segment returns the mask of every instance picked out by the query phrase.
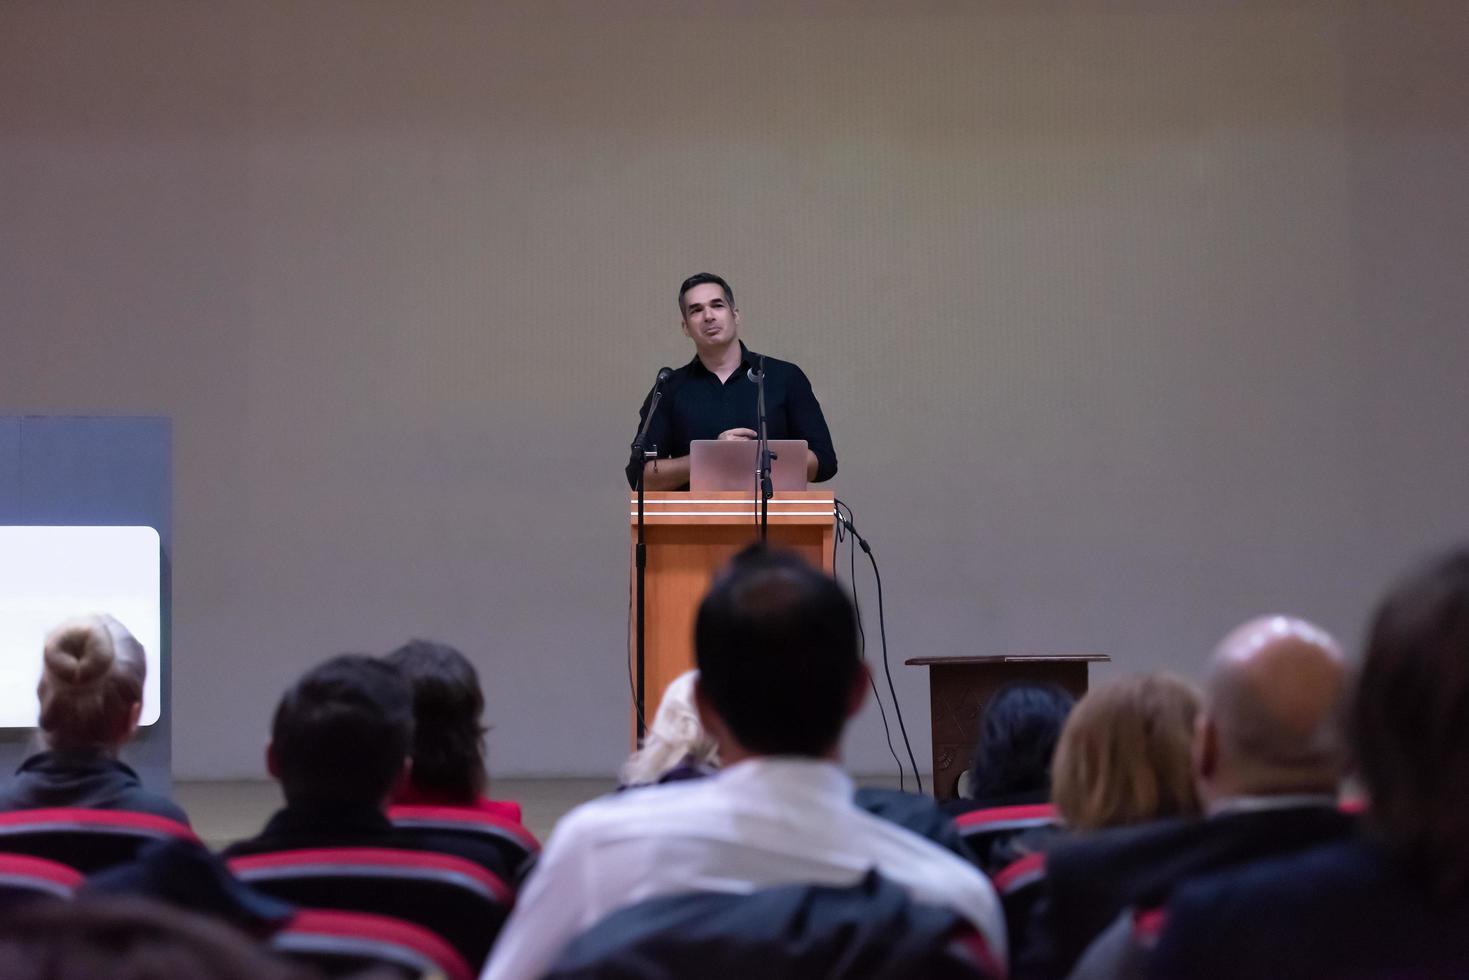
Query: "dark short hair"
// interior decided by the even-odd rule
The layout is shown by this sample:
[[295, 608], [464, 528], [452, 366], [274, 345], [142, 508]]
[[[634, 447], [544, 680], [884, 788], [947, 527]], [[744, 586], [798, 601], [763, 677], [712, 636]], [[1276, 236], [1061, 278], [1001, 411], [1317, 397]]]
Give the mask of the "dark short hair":
[[272, 744], [280, 781], [288, 802], [317, 799], [341, 802], [380, 804], [390, 791], [409, 753], [414, 727], [411, 695], [408, 683], [396, 668], [380, 659], [363, 655], [339, 655], [306, 672], [282, 697], [272, 721]]
[[422, 790], [468, 803], [483, 794], [487, 781], [484, 756], [484, 736], [487, 730], [480, 721], [486, 704], [475, 667], [456, 649], [449, 645], [415, 638], [385, 657], [411, 684], [415, 725], [412, 747], [412, 783]]
[[691, 276], [684, 280], [680, 286], [677, 300], [681, 315], [684, 311], [683, 296], [691, 289], [699, 285], [711, 283], [719, 286], [722, 290], [727, 303], [733, 308], [734, 300], [731, 288], [723, 278], [712, 273], [702, 272]]
[[101, 976], [146, 977], [186, 977], [192, 980], [306, 980], [319, 974], [303, 966], [277, 957], [232, 925], [140, 896], [114, 897], [89, 897], [76, 901], [7, 901], [0, 922], [0, 975], [12, 980], [87, 980]]
[[853, 684], [860, 671], [853, 606], [837, 583], [793, 554], [771, 551], [756, 545], [737, 555], [715, 580], [697, 611], [695, 645], [700, 687], [710, 704], [745, 749], [760, 755], [822, 756], [835, 747], [845, 723]]
[[990, 699], [985, 708], [971, 766], [971, 798], [975, 799], [1035, 792], [1049, 794], [1052, 761], [1061, 730], [1076, 700], [1057, 684], [1021, 683], [1003, 685]]
[[1370, 794], [1369, 822], [1411, 873], [1440, 898], [1463, 898], [1469, 891], [1469, 804], [1462, 785], [1469, 770], [1469, 548], [1460, 548], [1407, 575], [1390, 590], [1373, 617], [1351, 713], [1351, 734], [1361, 776]]

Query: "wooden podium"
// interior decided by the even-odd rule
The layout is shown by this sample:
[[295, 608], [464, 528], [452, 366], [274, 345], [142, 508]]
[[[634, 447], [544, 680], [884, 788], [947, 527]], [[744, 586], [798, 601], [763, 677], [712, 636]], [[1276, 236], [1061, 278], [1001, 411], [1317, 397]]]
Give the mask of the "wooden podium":
[[1090, 664], [1111, 662], [1107, 655], [1025, 655], [926, 657], [907, 659], [905, 665], [929, 667], [934, 796], [941, 801], [954, 798], [957, 779], [969, 763], [982, 721], [983, 709], [996, 689], [1011, 682], [1055, 683], [1079, 699], [1087, 691]]
[[[645, 719], [650, 725], [664, 690], [675, 677], [693, 667], [693, 628], [697, 608], [714, 575], [733, 555], [758, 539], [758, 500], [750, 491], [650, 491], [645, 494], [644, 520], [647, 557], [645, 576]], [[778, 491], [768, 503], [768, 540], [771, 546], [793, 551], [829, 574], [833, 573], [834, 496], [830, 491]], [[630, 598], [635, 604], [635, 549], [637, 537], [637, 495], [630, 496]], [[630, 615], [629, 654], [630, 674], [636, 677], [636, 608]], [[637, 722], [634, 702], [631, 722], [635, 740]]]

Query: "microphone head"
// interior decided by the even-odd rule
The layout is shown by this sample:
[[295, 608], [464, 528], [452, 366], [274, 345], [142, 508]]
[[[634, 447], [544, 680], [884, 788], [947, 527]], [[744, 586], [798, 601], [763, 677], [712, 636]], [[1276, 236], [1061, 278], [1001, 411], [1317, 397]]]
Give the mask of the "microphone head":
[[656, 381], [660, 383], [666, 382], [671, 376], [673, 372], [671, 368], [664, 366], [658, 371]]
[[763, 380], [763, 371], [759, 371], [753, 367], [747, 370], [747, 376], [750, 381], [757, 384]]

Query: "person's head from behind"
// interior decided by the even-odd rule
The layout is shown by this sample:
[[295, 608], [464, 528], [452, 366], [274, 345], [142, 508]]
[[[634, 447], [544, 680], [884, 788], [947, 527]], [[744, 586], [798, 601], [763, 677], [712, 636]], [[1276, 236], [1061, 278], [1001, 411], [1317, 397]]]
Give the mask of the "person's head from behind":
[[642, 745], [623, 765], [620, 775], [621, 785], [632, 786], [656, 783], [668, 772], [683, 764], [698, 766], [717, 765], [718, 753], [714, 737], [706, 731], [700, 719], [695, 702], [696, 671], [690, 669], [670, 682], [664, 693]]
[[447, 645], [415, 638], [383, 658], [404, 676], [412, 689], [414, 723], [411, 783], [423, 793], [460, 803], [471, 803], [485, 793], [487, 782], [484, 752], [485, 726], [481, 723], [485, 702], [475, 667], [456, 649]]
[[1190, 764], [1192, 735], [1199, 704], [1198, 693], [1182, 679], [1163, 673], [1120, 679], [1091, 690], [1077, 704], [1065, 724], [1056, 750], [1051, 794], [1063, 820], [1074, 829], [1089, 830], [1128, 825], [1166, 817], [1197, 814], [1199, 807]]
[[51, 631], [44, 643], [42, 675], [37, 690], [40, 703], [39, 726], [46, 745], [57, 750], [101, 749], [113, 752], [135, 732], [141, 712], [146, 665], [143, 647], [119, 621], [109, 615], [91, 615], [67, 621]]
[[1232, 797], [1295, 794], [1335, 794], [1344, 772], [1345, 754], [1342, 710], [1347, 688], [1348, 670], [1341, 649], [1326, 631], [1304, 620], [1281, 615], [1251, 619], [1228, 634], [1211, 657], [1195, 729], [1194, 764], [1199, 794], [1206, 806]]
[[1408, 870], [1435, 897], [1446, 900], [1469, 898], [1469, 693], [1469, 548], [1461, 548], [1437, 559], [1399, 580], [1379, 606], [1372, 621], [1350, 713], [1349, 729], [1358, 770], [1369, 796], [1368, 823]]
[[715, 737], [726, 766], [748, 756], [769, 755], [829, 757], [835, 754], [845, 722], [861, 705], [868, 676], [857, 651], [855, 618], [852, 605], [836, 582], [792, 554], [770, 551], [756, 545], [739, 554], [717, 577], [699, 607], [695, 627], [695, 650], [699, 674], [695, 696], [704, 725]]
[[395, 667], [375, 657], [341, 654], [308, 671], [283, 696], [275, 712], [266, 760], [270, 773], [280, 782], [288, 804], [314, 802], [381, 806], [408, 768], [413, 731], [412, 697], [408, 683]]
[[36, 901], [9, 907], [0, 919], [0, 975], [10, 980], [90, 980], [101, 977], [140, 978], [178, 978], [182, 980], [306, 980], [317, 975], [313, 970], [274, 957], [232, 926], [158, 902], [133, 896], [126, 898], [85, 898], [74, 901]]
[[1075, 698], [1058, 686], [1049, 684], [1013, 683], [1003, 687], [991, 697], [985, 708], [970, 770], [969, 799], [981, 799], [1033, 793], [1049, 795], [1053, 757], [1062, 727], [1075, 702]]

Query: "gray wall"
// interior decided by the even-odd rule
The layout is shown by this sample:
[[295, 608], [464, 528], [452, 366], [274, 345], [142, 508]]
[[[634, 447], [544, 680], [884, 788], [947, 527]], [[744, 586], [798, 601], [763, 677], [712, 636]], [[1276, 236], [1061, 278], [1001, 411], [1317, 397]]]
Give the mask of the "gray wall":
[[[892, 656], [1040, 650], [1109, 652], [1120, 670], [1197, 669], [1211, 642], [1238, 619], [1273, 608], [1310, 615], [1354, 642], [1370, 602], [1403, 563], [1468, 531], [1469, 359], [1469, 9], [1459, 0], [1430, 2], [776, 3], [161, 2], [13, 0], [0, 9], [0, 412], [167, 414], [175, 421], [174, 760], [179, 777], [256, 775], [273, 700], [304, 665], [339, 649], [381, 650], [414, 633], [447, 638], [474, 656], [490, 686], [493, 762], [501, 772], [608, 772], [625, 749], [626, 534], [620, 464], [653, 369], [691, 355], [677, 328], [672, 291], [683, 274], [710, 267], [732, 278], [751, 343], [806, 365], [832, 422], [842, 467], [836, 482], [882, 561]], [[896, 669], [919, 759], [927, 757], [925, 678]], [[864, 714], [850, 748], [855, 769], [889, 767], [875, 713]]]

